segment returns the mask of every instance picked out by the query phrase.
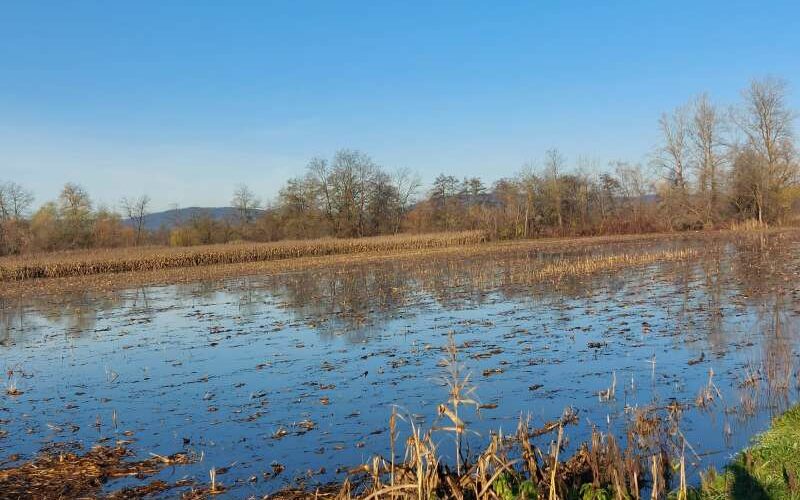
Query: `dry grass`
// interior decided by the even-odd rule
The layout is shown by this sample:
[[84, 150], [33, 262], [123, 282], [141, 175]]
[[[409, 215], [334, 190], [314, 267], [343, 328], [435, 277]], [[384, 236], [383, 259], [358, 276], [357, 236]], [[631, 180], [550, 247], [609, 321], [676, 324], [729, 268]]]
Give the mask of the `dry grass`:
[[680, 261], [687, 260], [698, 255], [697, 250], [687, 249], [637, 253], [632, 252], [610, 255], [591, 256], [579, 259], [560, 259], [537, 269], [530, 270], [522, 279], [526, 283], [543, 281], [556, 282], [566, 277], [588, 275], [616, 269], [646, 265], [657, 262]]
[[730, 230], [733, 231], [743, 232], [752, 231], [763, 231], [768, 229], [768, 225], [764, 222], [760, 222], [756, 219], [747, 219], [740, 221], [733, 221], [730, 225]]
[[286, 241], [274, 243], [244, 243], [183, 248], [153, 247], [52, 253], [0, 259], [0, 281], [21, 281], [39, 278], [57, 278], [114, 273], [150, 271], [179, 268], [189, 268], [214, 265], [272, 261], [307, 257], [440, 248], [481, 243], [487, 240], [486, 233], [479, 231], [467, 232], [390, 236], [355, 239], [326, 239], [302, 241]]
[[[403, 460], [397, 461], [394, 442], [396, 415], [394, 411], [390, 420], [390, 457], [376, 456], [352, 471], [343, 483], [314, 490], [286, 489], [269, 496], [273, 499], [288, 500], [311, 498], [336, 500], [411, 499], [443, 498], [465, 500], [559, 499], [570, 498], [599, 499], [638, 499], [646, 486], [656, 490], [655, 499], [667, 494], [673, 470], [671, 457], [676, 457], [677, 468], [683, 464], [683, 452], [673, 437], [680, 435], [674, 413], [659, 415], [656, 407], [633, 409], [628, 426], [628, 446], [623, 449], [614, 436], [593, 430], [590, 442], [583, 445], [570, 457], [562, 459], [567, 427], [580, 423], [577, 413], [568, 407], [561, 417], [538, 428], [531, 428], [529, 420], [521, 418], [515, 433], [508, 435], [498, 432], [491, 435], [488, 446], [468, 456], [462, 455], [462, 438], [467, 434], [466, 423], [456, 411], [457, 406], [472, 405], [470, 378], [459, 366], [455, 345], [451, 338], [446, 357], [448, 402], [439, 406], [439, 414], [445, 416], [449, 424], [425, 430], [417, 426], [412, 418], [405, 419], [410, 427]], [[455, 439], [457, 463], [453, 469], [446, 464], [442, 450], [443, 440], [436, 438], [439, 432], [450, 433]], [[682, 480], [678, 493], [686, 493], [685, 484]]]
[[[81, 456], [70, 452], [52, 453], [42, 453], [35, 459], [19, 466], [0, 470], [0, 497], [8, 498], [88, 498], [97, 496], [106, 482], [115, 478], [135, 476], [141, 478], [154, 474], [168, 466], [187, 464], [192, 460], [185, 454], [177, 454], [167, 457], [155, 456], [149, 459], [138, 461], [129, 460], [131, 453], [122, 446], [113, 447], [97, 446]], [[141, 487], [123, 489], [112, 494], [109, 498], [140, 498], [145, 495], [160, 492], [186, 484], [169, 484], [162, 481], [156, 481]]]

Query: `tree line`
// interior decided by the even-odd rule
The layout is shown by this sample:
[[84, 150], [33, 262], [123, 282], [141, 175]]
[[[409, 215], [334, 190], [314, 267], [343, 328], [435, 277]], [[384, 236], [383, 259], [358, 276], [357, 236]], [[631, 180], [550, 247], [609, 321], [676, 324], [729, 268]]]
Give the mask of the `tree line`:
[[793, 128], [796, 112], [788, 105], [788, 85], [777, 77], [752, 81], [742, 92], [742, 103], [725, 110], [704, 93], [659, 118], [658, 123], [661, 139], [646, 165], [615, 161], [603, 169], [583, 158], [571, 162], [557, 149], [548, 150], [541, 162], [524, 165], [518, 173], [487, 186], [479, 177], [461, 179], [441, 173], [425, 193], [418, 175], [408, 169], [387, 170], [362, 151], [340, 150], [330, 158], [312, 158], [303, 174], [286, 182], [273, 202], [264, 204], [248, 186], [237, 186], [231, 202], [238, 216], [220, 219], [202, 213], [152, 232], [145, 226], [151, 199], [145, 195], [121, 200], [117, 209], [94, 205], [88, 193], [78, 184], [65, 184], [57, 200], [46, 202], [32, 213], [33, 193], [13, 182], [0, 183], [0, 254], [148, 244], [188, 245], [228, 242], [235, 240], [267, 241], [324, 237], [346, 238], [399, 233], [483, 229], [498, 238], [602, 234], [684, 230], [718, 227], [748, 220], [761, 224], [791, 223], [800, 205], [800, 172]]

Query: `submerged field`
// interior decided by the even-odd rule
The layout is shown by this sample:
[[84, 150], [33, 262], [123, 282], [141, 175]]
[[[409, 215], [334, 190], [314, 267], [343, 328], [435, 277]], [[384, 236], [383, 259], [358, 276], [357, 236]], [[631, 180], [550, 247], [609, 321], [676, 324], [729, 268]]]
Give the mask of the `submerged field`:
[[[440, 404], [450, 409], [447, 380], [451, 345], [476, 404], [464, 403], [459, 410], [460, 454], [472, 462], [500, 435], [516, 434], [521, 415], [534, 431], [568, 416], [559, 438], [556, 426], [529, 439], [544, 454], [538, 460], [546, 473], [551, 442], [559, 441], [559, 461], [580, 455], [580, 445], [601, 433], [629, 445], [631, 424], [657, 421], [673, 433], [664, 440], [684, 446], [663, 451], [674, 466], [683, 458], [687, 484], [699, 485], [701, 471], [724, 465], [798, 396], [798, 317], [800, 313], [800, 234], [786, 232], [681, 239], [653, 238], [598, 245], [509, 247], [497, 252], [448, 252], [417, 258], [336, 263], [305, 269], [288, 269], [179, 284], [0, 298], [0, 353], [7, 376], [0, 407], [0, 491], [12, 491], [50, 462], [25, 466], [40, 452], [81, 457], [94, 445], [122, 446], [132, 454], [124, 465], [108, 450], [99, 456], [107, 466], [85, 495], [135, 488], [166, 497], [214, 493], [235, 498], [279, 492], [332, 491], [349, 476], [355, 482], [375, 456], [391, 457], [394, 442], [399, 465], [412, 427], [428, 433], [439, 462], [456, 469], [453, 421]], [[506, 474], [525, 468], [522, 460], [498, 476], [517, 495], [522, 491]], [[678, 468], [662, 490], [680, 487]], [[397, 474], [396, 495], [417, 493], [399, 488], [408, 478]], [[510, 448], [506, 464], [522, 457], [518, 449]], [[367, 479], [360, 492], [376, 491], [374, 480]], [[645, 468], [641, 474], [643, 491], [650, 487]]]
[[[706, 240], [710, 243], [747, 234], [737, 231], [712, 231], [693, 233], [662, 233], [566, 238], [548, 238], [524, 240], [490, 240], [479, 230], [457, 233], [439, 233], [341, 240], [331, 239], [270, 243], [236, 243], [184, 248], [151, 247], [59, 252], [40, 255], [33, 254], [0, 258], [0, 298], [38, 297], [84, 290], [109, 291], [167, 284], [185, 284], [339, 266], [348, 266], [395, 260], [410, 260], [422, 258], [476, 258], [487, 255], [493, 258], [518, 253], [545, 252], [552, 255], [571, 254], [600, 246], [608, 248], [621, 244], [646, 245], [657, 243]], [[791, 229], [770, 229], [769, 234], [778, 234], [795, 231]]]

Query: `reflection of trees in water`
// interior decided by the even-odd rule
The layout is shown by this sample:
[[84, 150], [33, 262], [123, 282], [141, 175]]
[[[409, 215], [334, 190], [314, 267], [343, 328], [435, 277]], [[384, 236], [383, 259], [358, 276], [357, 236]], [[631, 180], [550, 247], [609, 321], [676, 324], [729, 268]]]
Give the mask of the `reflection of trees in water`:
[[[733, 247], [725, 243], [706, 243], [705, 256], [696, 262], [667, 262], [651, 265], [646, 269], [623, 269], [591, 276], [566, 277], [555, 285], [530, 280], [536, 270], [554, 259], [554, 255], [541, 252], [470, 258], [442, 257], [346, 267], [339, 267], [268, 277], [259, 285], [277, 292], [284, 306], [298, 317], [315, 325], [321, 330], [336, 331], [376, 326], [413, 308], [433, 306], [448, 309], [480, 306], [494, 299], [556, 303], [584, 297], [601, 287], [614, 294], [626, 288], [637, 287], [649, 294], [661, 283], [668, 284], [682, 302], [674, 317], [680, 331], [702, 330], [711, 350], [722, 353], [728, 346], [722, 312], [731, 294], [744, 293], [752, 299], [769, 291], [771, 280], [790, 276], [789, 267], [796, 265], [783, 240], [775, 242], [743, 239], [735, 242]], [[756, 270], [772, 260], [771, 271], [764, 276]], [[653, 247], [638, 247], [651, 252]], [[620, 249], [630, 251], [629, 246]]]
[[566, 277], [558, 282], [558, 286], [534, 280], [535, 272], [554, 258], [551, 254], [532, 253], [501, 256], [497, 258], [442, 258], [411, 260], [346, 268], [340, 267], [267, 277], [258, 286], [270, 289], [279, 296], [282, 304], [299, 318], [329, 329], [354, 328], [378, 324], [410, 309], [432, 305], [444, 309], [456, 309], [466, 307], [478, 307], [498, 298], [502, 300], [549, 300], [562, 301], [586, 296], [598, 285], [621, 291], [636, 270], [622, 270], [611, 275]]
[[746, 420], [755, 415], [757, 408], [767, 408], [772, 415], [780, 414], [788, 408], [792, 393], [796, 394], [798, 387], [796, 358], [794, 349], [800, 336], [796, 319], [791, 316], [787, 295], [780, 294], [773, 297], [765, 298], [759, 307], [756, 323], [749, 335], [756, 338], [747, 339], [758, 345], [759, 352], [754, 353], [756, 357], [748, 361], [739, 375], [739, 389], [738, 414], [740, 418]]
[[178, 285], [178, 295], [188, 297], [197, 301], [212, 301], [220, 291], [220, 283], [217, 281], [213, 281], [205, 281], [195, 282], [183, 285]]
[[0, 298], [0, 346], [15, 342], [20, 340], [26, 331], [29, 331], [32, 327], [31, 319], [25, 312], [24, 306], [17, 300]]
[[246, 277], [236, 282], [233, 289], [237, 299], [237, 308], [241, 317], [253, 317], [264, 311], [265, 305], [270, 300], [270, 294], [266, 291], [252, 285], [252, 278]]
[[137, 311], [140, 311], [144, 313], [151, 313], [152, 309], [149, 289], [145, 287], [139, 287], [133, 291], [133, 293], [127, 297], [129, 307]]
[[[744, 407], [746, 400], [757, 400], [772, 411], [781, 412], [789, 402], [789, 395], [796, 385], [793, 381], [797, 373], [794, 355], [794, 349], [800, 335], [797, 321], [791, 314], [794, 282], [793, 278], [800, 263], [797, 240], [781, 235], [766, 236], [758, 234], [741, 237], [726, 245], [724, 255], [716, 269], [706, 271], [707, 284], [706, 293], [715, 310], [731, 299], [741, 305], [750, 304], [757, 311], [755, 322], [750, 329], [741, 332], [745, 338], [733, 339], [725, 332], [719, 332], [719, 338], [711, 335], [710, 342], [718, 343], [723, 350], [734, 341], [758, 344], [760, 351], [756, 359], [752, 359], [741, 375], [742, 383], [741, 392], [749, 395], [741, 398]], [[709, 332], [714, 333], [716, 319], [722, 315], [711, 314]]]
[[796, 242], [779, 235], [772, 237], [742, 236], [732, 240], [708, 245], [702, 258], [692, 265], [673, 266], [671, 273], [664, 274], [681, 298], [681, 304], [673, 318], [678, 329], [683, 333], [702, 332], [705, 345], [713, 352], [719, 354], [727, 352], [733, 344], [747, 339], [738, 336], [760, 335], [766, 328], [760, 320], [757, 331], [741, 330], [736, 319], [737, 311], [730, 305], [763, 307], [765, 303], [782, 304], [783, 287], [798, 265]]
[[701, 277], [705, 300], [701, 302], [705, 312], [705, 328], [707, 332], [706, 338], [711, 351], [717, 353], [727, 351], [728, 343], [725, 339], [723, 328], [723, 307], [727, 301], [724, 295], [722, 261], [722, 249], [716, 246], [707, 258], [701, 259], [700, 264], [702, 270]]
[[264, 284], [278, 296], [283, 306], [291, 310], [296, 317], [313, 325], [322, 332], [335, 333], [341, 330], [359, 330], [388, 320], [409, 305], [412, 295], [408, 276], [401, 272], [393, 272], [385, 267], [369, 268], [359, 266], [348, 269], [339, 268], [267, 277]]
[[115, 305], [109, 301], [101, 301], [94, 303], [86, 298], [87, 294], [82, 294], [73, 294], [46, 301], [36, 301], [13, 299], [0, 299], [3, 305], [0, 309], [0, 323], [1, 327], [0, 338], [9, 339], [12, 331], [20, 332], [14, 339], [18, 341], [23, 340], [26, 332], [30, 332], [36, 329], [41, 319], [52, 324], [61, 325], [69, 335], [79, 335], [83, 331], [94, 328], [98, 308], [106, 307], [112, 309]]
[[87, 292], [83, 292], [58, 297], [48, 302], [46, 307], [37, 306], [36, 310], [39, 315], [50, 323], [60, 325], [69, 336], [79, 337], [85, 332], [95, 330], [98, 317], [101, 313], [109, 312], [118, 309], [122, 303], [119, 293], [105, 293], [98, 295]]
[[773, 299], [771, 304], [767, 303], [763, 307], [761, 316], [758, 323], [758, 329], [763, 338], [761, 342], [762, 353], [761, 368], [765, 380], [767, 403], [770, 408], [774, 408], [780, 411], [787, 407], [789, 399], [789, 391], [793, 388], [792, 379], [795, 375], [794, 348], [798, 338], [797, 324], [790, 316], [787, 310], [785, 296], [780, 294]]
[[63, 330], [65, 334], [76, 338], [96, 329], [98, 320], [103, 315], [120, 312], [131, 315], [135, 315], [141, 320], [152, 319], [155, 312], [150, 299], [148, 288], [143, 287], [136, 289], [121, 291], [95, 293], [86, 291], [42, 298], [0, 299], [0, 341], [4, 338], [8, 338], [12, 331], [19, 332], [14, 341], [24, 340], [26, 333], [36, 330], [42, 322]]
[[140, 321], [152, 321], [156, 312], [154, 304], [156, 301], [150, 296], [153, 294], [152, 290], [146, 287], [140, 287], [121, 294], [117, 297], [119, 304], [118, 308], [123, 309], [126, 316], [133, 317]]
[[352, 331], [361, 339], [369, 327], [378, 327], [396, 317], [414, 313], [421, 308], [456, 309], [466, 307], [478, 307], [495, 300], [560, 304], [564, 301], [586, 297], [600, 288], [611, 294], [639, 292], [649, 301], [661, 285], [670, 286], [671, 293], [680, 294], [682, 305], [674, 318], [681, 330], [704, 328], [711, 350], [725, 351], [728, 343], [721, 312], [731, 296], [738, 294], [751, 301], [764, 296], [774, 297], [774, 285], [793, 273], [797, 265], [797, 242], [780, 236], [765, 238], [743, 237], [720, 243], [701, 242], [705, 250], [704, 257], [695, 262], [667, 262], [652, 264], [646, 268], [622, 269], [586, 276], [566, 276], [556, 284], [536, 281], [534, 273], [544, 265], [564, 258], [625, 252], [656, 251], [679, 247], [685, 243], [622, 244], [593, 249], [588, 247], [556, 252], [536, 251], [464, 257], [446, 256], [357, 265], [345, 265], [276, 275], [244, 277], [232, 280], [199, 282], [154, 289], [146, 288], [94, 295], [87, 292], [50, 299], [17, 302], [4, 299], [0, 311], [0, 324], [6, 333], [12, 324], [28, 329], [28, 315], [37, 314], [51, 322], [65, 325], [70, 332], [79, 333], [93, 328], [100, 312], [122, 308], [127, 315], [148, 318], [154, 314], [153, 307], [215, 301], [223, 293], [234, 296], [242, 317], [261, 314], [276, 302], [300, 320], [315, 326], [322, 332], [337, 333]]
[[787, 279], [791, 278], [798, 267], [798, 261], [800, 241], [779, 234], [770, 237], [760, 236], [745, 237], [734, 240], [730, 246], [732, 273], [733, 277], [736, 281], [736, 287], [741, 294], [748, 296], [758, 296], [770, 293], [770, 289], [776, 285], [780, 285]]

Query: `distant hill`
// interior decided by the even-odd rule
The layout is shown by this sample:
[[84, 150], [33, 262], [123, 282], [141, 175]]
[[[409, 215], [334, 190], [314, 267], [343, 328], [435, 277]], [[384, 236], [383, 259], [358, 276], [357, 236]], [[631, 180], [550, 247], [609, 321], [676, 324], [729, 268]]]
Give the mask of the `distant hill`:
[[[216, 220], [236, 220], [239, 216], [238, 211], [232, 207], [188, 207], [148, 214], [145, 219], [144, 224], [145, 229], [149, 231], [155, 231], [164, 228], [169, 229], [173, 227], [184, 223], [196, 217], [207, 215]], [[259, 210], [253, 210], [254, 214], [258, 215], [264, 212]], [[132, 224], [132, 221], [126, 219], [125, 223]]]

